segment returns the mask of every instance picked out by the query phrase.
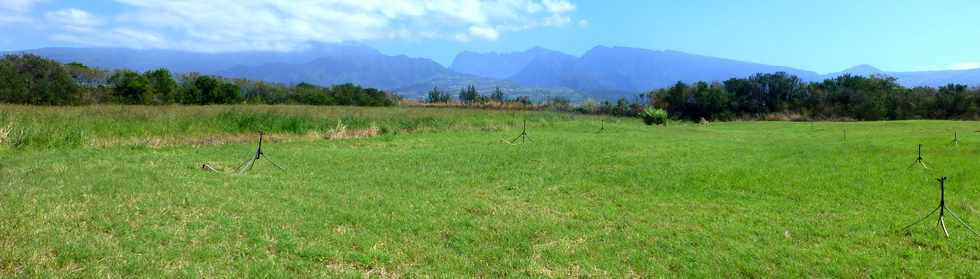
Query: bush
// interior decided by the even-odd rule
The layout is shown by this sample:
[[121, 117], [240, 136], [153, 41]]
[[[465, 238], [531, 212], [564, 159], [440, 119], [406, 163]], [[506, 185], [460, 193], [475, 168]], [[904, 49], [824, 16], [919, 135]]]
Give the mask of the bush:
[[668, 120], [668, 116], [667, 112], [662, 109], [658, 109], [651, 107], [647, 107], [640, 115], [646, 125], [666, 125]]

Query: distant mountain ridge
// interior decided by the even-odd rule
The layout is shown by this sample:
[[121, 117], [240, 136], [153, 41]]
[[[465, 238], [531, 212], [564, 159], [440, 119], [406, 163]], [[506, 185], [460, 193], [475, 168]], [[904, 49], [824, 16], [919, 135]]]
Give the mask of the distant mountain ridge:
[[407, 86], [440, 74], [447, 74], [448, 70], [432, 60], [420, 58], [410, 58], [406, 56], [387, 56], [379, 54], [368, 55], [333, 54], [321, 57], [306, 63], [272, 63], [253, 66], [240, 66], [217, 72], [218, 75], [229, 77], [278, 82], [292, 84], [303, 82], [315, 84], [326, 85], [345, 83], [352, 83], [381, 88], [389, 89]]
[[578, 57], [560, 52], [538, 47], [519, 52], [503, 53], [461, 52], [447, 68], [427, 58], [415, 58], [402, 55], [386, 55], [366, 45], [349, 43], [315, 45], [306, 50], [291, 52], [202, 53], [170, 50], [142, 50], [119, 48], [46, 48], [6, 53], [32, 53], [62, 62], [77, 62], [103, 68], [125, 68], [141, 71], [165, 67], [175, 72], [193, 72], [290, 84], [304, 82], [327, 86], [347, 82], [394, 91], [409, 98], [421, 98], [429, 89], [438, 88], [451, 93], [470, 84], [476, 85], [482, 93], [497, 88], [513, 96], [520, 95], [541, 98], [560, 96], [580, 100], [589, 98], [602, 100], [633, 96], [651, 90], [670, 86], [677, 82], [718, 81], [749, 76], [756, 73], [786, 72], [807, 81], [817, 81], [846, 74], [894, 76], [904, 86], [940, 86], [951, 83], [980, 85], [980, 69], [962, 70], [906, 72], [887, 72], [868, 65], [860, 65], [840, 72], [822, 75], [811, 71], [686, 53], [680, 51], [597, 46]]
[[881, 70], [869, 65], [859, 65], [840, 72], [832, 73], [822, 76], [821, 79], [831, 79], [846, 74], [862, 76], [876, 75], [894, 77], [901, 84], [907, 87], [924, 86], [937, 87], [955, 83], [958, 84], [965, 84], [971, 86], [980, 86], [980, 69], [956, 70], [923, 71], [903, 72], [893, 72]]
[[[451, 69], [478, 75], [482, 72], [492, 72], [495, 76], [527, 85], [561, 87], [613, 97], [632, 94], [669, 86], [679, 81], [687, 82], [724, 80], [735, 77], [745, 77], [756, 73], [785, 72], [799, 76], [804, 79], [816, 79], [819, 75], [814, 72], [785, 67], [767, 65], [691, 54], [669, 50], [657, 51], [637, 48], [596, 46], [579, 57], [541, 48], [534, 48], [521, 53], [512, 53], [504, 55], [494, 53], [482, 54], [467, 52], [457, 56]], [[469, 70], [478, 64], [482, 64], [484, 69], [480, 71]], [[512, 68], [515, 65], [526, 65], [520, 70], [514, 72]], [[510, 72], [514, 73], [508, 76], [499, 77]]]
[[234, 78], [241, 78], [289, 84], [304, 82], [326, 86], [343, 83], [351, 83], [393, 91], [408, 98], [420, 98], [434, 88], [452, 93], [472, 84], [487, 94], [497, 88], [513, 96], [527, 96], [537, 99], [560, 96], [581, 99], [587, 98], [584, 93], [562, 88], [550, 88], [520, 85], [514, 82], [454, 72], [429, 59], [408, 57], [404, 55], [386, 55], [363, 44], [318, 44], [306, 50], [288, 53], [268, 52], [206, 53], [165, 50], [145, 50], [114, 48], [46, 48], [6, 53], [32, 53], [65, 63], [77, 62], [96, 67], [111, 69], [129, 69], [137, 71], [166, 68], [179, 73], [196, 72]]
[[494, 52], [486, 53], [480, 53], [465, 51], [459, 53], [453, 61], [449, 69], [461, 73], [485, 77], [501, 79], [505, 79], [518, 73], [530, 64], [535, 59], [540, 56], [547, 55], [563, 55], [563, 53], [538, 47], [534, 47], [525, 51], [506, 53], [498, 53]]

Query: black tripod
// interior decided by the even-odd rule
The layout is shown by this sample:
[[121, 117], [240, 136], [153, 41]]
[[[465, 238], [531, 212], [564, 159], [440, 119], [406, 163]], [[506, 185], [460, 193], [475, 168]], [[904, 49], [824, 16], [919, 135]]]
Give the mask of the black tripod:
[[936, 180], [940, 182], [940, 187], [941, 191], [940, 200], [939, 206], [927, 215], [915, 222], [902, 229], [905, 230], [924, 221], [938, 211], [939, 213], [939, 217], [936, 225], [941, 227], [945, 236], [948, 238], [949, 234], [946, 226], [944, 217], [946, 212], [947, 212], [966, 227], [970, 231], [976, 235], [980, 236], [972, 227], [959, 217], [952, 211], [946, 207], [944, 195], [945, 183], [948, 177], [942, 177]]
[[285, 172], [285, 169], [280, 166], [270, 159], [268, 159], [268, 156], [263, 152], [262, 147], [264, 133], [260, 131], [260, 136], [257, 149], [253, 157], [248, 160], [242, 164], [239, 168], [238, 174], [242, 174], [247, 171], [251, 170], [254, 165], [255, 161], [260, 159], [265, 158], [277, 168]]
[[525, 139], [527, 141], [531, 141], [531, 140], [527, 133], [526, 126], [526, 120], [524, 120], [521, 134], [517, 136], [517, 137], [510, 141], [511, 144], [515, 144], [518, 139], [521, 139], [521, 143], [524, 143]]
[[597, 133], [601, 133], [604, 132], [605, 128], [604, 127], [604, 120], [600, 120], [600, 128], [597, 132]]
[[956, 131], [954, 131], [954, 140], [952, 142], [953, 145], [958, 145], [959, 143], [958, 136]]
[[917, 165], [921, 165], [924, 169], [929, 169], [925, 162], [924, 158], [922, 156], [922, 144], [918, 144], [918, 156], [916, 160], [909, 166], [909, 169]]

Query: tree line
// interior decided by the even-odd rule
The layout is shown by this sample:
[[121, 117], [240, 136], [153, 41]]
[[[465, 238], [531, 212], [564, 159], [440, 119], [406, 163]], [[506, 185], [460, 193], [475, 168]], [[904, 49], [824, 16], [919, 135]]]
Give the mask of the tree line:
[[395, 95], [373, 88], [364, 88], [350, 83], [326, 87], [303, 83], [295, 85], [287, 85], [240, 79], [231, 79], [194, 73], [175, 75], [165, 68], [140, 73], [128, 70], [107, 70], [88, 67], [79, 63], [62, 64], [55, 61], [30, 54], [4, 56], [0, 61], [0, 103], [44, 105], [123, 104], [158, 105], [173, 104], [197, 105], [250, 103], [255, 104], [294, 104], [372, 106], [392, 106], [398, 104], [399, 98]]
[[[744, 78], [734, 78], [720, 82], [678, 82], [672, 86], [641, 94], [635, 100], [589, 101], [575, 105], [565, 97], [550, 98], [539, 103], [532, 102], [527, 96], [509, 97], [498, 88], [488, 95], [481, 95], [474, 86], [465, 87], [456, 95], [435, 88], [424, 97], [424, 102], [435, 104], [453, 103], [465, 106], [541, 109], [630, 117], [639, 115], [649, 106], [666, 110], [672, 118], [695, 120], [759, 119], [776, 115], [796, 119], [844, 119], [867, 120], [928, 119], [980, 119], [980, 88], [957, 84], [938, 87], [902, 87], [893, 77], [845, 75], [817, 82], [805, 82], [795, 76], [780, 72], [759, 74]], [[304, 83], [289, 85], [239, 79], [230, 79], [193, 73], [176, 75], [163, 68], [142, 73], [125, 70], [108, 71], [74, 63], [63, 64], [31, 54], [4, 56], [0, 61], [0, 103], [43, 105], [69, 105], [110, 103], [151, 105], [166, 104], [206, 105], [211, 104], [298, 104], [321, 105], [391, 106], [399, 104], [399, 97], [381, 90], [346, 84], [325, 87]]]
[[739, 118], [757, 119], [771, 115], [789, 115], [799, 119], [844, 119], [867, 120], [932, 119], [980, 119], [980, 88], [970, 88], [966, 85], [952, 84], [937, 88], [929, 87], [906, 88], [897, 83], [896, 78], [885, 76], [867, 76], [845, 75], [819, 82], [804, 82], [795, 76], [780, 72], [768, 74], [758, 74], [745, 78], [733, 78], [720, 83], [697, 82], [690, 84], [679, 82], [668, 88], [658, 89], [643, 95], [650, 105], [668, 111], [671, 117], [692, 120], [729, 120]]
[[443, 104], [453, 103], [456, 99], [460, 104], [467, 105], [497, 103], [505, 104], [510, 103], [522, 105], [530, 105], [534, 103], [526, 96], [518, 96], [514, 98], [509, 97], [498, 87], [489, 95], [483, 95], [479, 93], [475, 86], [471, 85], [461, 89], [455, 100], [449, 93], [438, 88], [434, 88], [428, 92], [424, 100], [427, 103], [434, 104], [445, 103]]

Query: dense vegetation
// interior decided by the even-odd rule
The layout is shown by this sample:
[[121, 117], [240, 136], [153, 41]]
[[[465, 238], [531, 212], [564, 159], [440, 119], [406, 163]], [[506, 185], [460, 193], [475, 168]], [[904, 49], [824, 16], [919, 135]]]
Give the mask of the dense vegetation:
[[30, 54], [22, 55], [9, 55], [0, 59], [0, 103], [40, 105], [117, 104], [137, 104], [146, 105], [179, 104], [197, 105], [249, 103], [254, 104], [300, 104], [323, 105], [390, 106], [398, 104], [397, 96], [376, 89], [347, 84], [324, 87], [303, 83], [293, 86], [238, 79], [230, 79], [193, 73], [175, 76], [165, 68], [141, 73], [125, 70], [111, 71], [93, 68], [77, 63], [62, 64]]
[[[575, 106], [566, 98], [549, 98], [535, 105], [527, 96], [508, 97], [499, 88], [488, 95], [481, 95], [473, 85], [463, 89], [455, 96], [435, 88], [429, 92], [424, 101], [430, 104], [455, 104], [460, 106], [535, 109], [540, 109], [620, 116], [641, 116], [648, 105], [666, 110], [672, 118], [696, 120], [702, 119], [719, 120], [768, 118], [802, 120], [827, 119], [882, 120], [917, 119], [980, 119], [980, 88], [970, 88], [965, 85], [952, 84], [938, 88], [925, 87], [905, 88], [890, 77], [846, 75], [820, 82], [805, 82], [797, 77], [783, 73], [771, 73], [717, 82], [678, 83], [673, 86], [642, 94], [636, 99], [598, 102], [588, 101]], [[175, 76], [166, 69], [162, 69], [140, 73], [124, 70], [109, 71], [90, 68], [77, 63], [62, 64], [33, 55], [9, 55], [0, 60], [0, 103], [43, 105], [62, 105], [107, 103], [155, 105], [160, 104], [289, 104], [379, 106], [391, 106], [399, 104], [398, 96], [380, 90], [347, 84], [325, 87], [304, 83], [291, 86], [257, 81], [223, 78], [192, 73]]]
[[693, 120], [706, 119], [727, 120], [737, 118], [758, 118], [768, 115], [779, 114], [798, 119], [847, 119], [870, 120], [925, 119], [974, 119], [980, 117], [980, 88], [971, 89], [964, 85], [951, 84], [937, 89], [928, 87], [905, 88], [899, 85], [894, 78], [882, 76], [869, 77], [846, 75], [820, 82], [803, 82], [799, 78], [783, 73], [759, 74], [746, 78], [733, 78], [720, 83], [699, 82], [692, 84], [678, 83], [672, 87], [656, 90], [645, 95], [654, 106], [666, 109], [671, 116]]
[[[768, 74], [759, 74], [746, 78], [734, 78], [721, 82], [698, 82], [691, 84], [680, 82], [671, 87], [656, 90], [639, 96], [633, 100], [622, 98], [615, 101], [586, 101], [575, 106], [566, 98], [550, 98], [531, 108], [628, 117], [643, 117], [647, 106], [664, 109], [674, 118], [698, 121], [702, 119], [721, 120], [771, 118], [793, 120], [840, 120], [844, 119], [865, 120], [940, 119], [980, 119], [980, 88], [970, 88], [965, 85], [952, 84], [938, 88], [925, 87], [905, 88], [898, 84], [894, 78], [882, 76], [863, 76], [845, 75], [820, 82], [805, 83], [797, 77], [783, 73]], [[509, 99], [497, 90], [490, 95], [482, 95], [472, 85], [460, 91], [457, 98], [436, 88], [429, 92], [425, 100], [428, 104], [454, 103], [464, 106], [483, 106], [487, 104], [532, 104], [526, 97]]]

